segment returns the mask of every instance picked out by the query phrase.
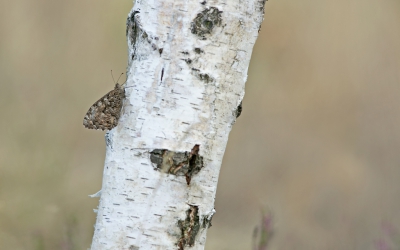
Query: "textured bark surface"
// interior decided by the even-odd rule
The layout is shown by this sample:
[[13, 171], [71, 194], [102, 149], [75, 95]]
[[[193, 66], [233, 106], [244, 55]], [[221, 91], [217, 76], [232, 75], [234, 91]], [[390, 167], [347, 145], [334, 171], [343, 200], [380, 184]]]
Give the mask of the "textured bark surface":
[[148, 1], [137, 0], [127, 19], [127, 34], [129, 57], [127, 72], [128, 80], [125, 86], [125, 98], [119, 125], [106, 134], [106, 156], [101, 197], [92, 245], [91, 249], [204, 249], [206, 233], [214, 212], [214, 202], [219, 172], [229, 133], [240, 111], [251, 53], [263, 18], [265, 1], [186, 1], [182, 0]]

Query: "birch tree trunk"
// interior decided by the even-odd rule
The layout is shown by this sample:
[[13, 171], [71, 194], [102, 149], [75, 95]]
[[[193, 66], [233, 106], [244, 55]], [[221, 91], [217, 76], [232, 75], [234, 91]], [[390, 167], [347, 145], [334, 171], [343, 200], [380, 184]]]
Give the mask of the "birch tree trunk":
[[215, 212], [214, 203], [219, 172], [229, 133], [240, 111], [250, 58], [263, 18], [265, 0], [216, 0], [212, 1], [162, 0], [137, 0], [127, 19], [127, 38], [129, 50], [127, 73], [128, 78], [125, 88], [125, 98], [121, 117], [117, 127], [106, 133], [106, 156], [101, 196], [91, 250], [113, 249], [204, 249], [207, 229]]

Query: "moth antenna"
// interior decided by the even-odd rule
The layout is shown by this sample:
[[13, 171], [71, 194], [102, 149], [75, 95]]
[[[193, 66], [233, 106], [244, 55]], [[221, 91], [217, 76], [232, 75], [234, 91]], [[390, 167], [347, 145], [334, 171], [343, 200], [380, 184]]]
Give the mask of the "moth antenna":
[[115, 85], [116, 83], [114, 79], [112, 69], [111, 71], [111, 75], [114, 82]]
[[122, 72], [121, 74], [117, 80], [117, 84], [120, 78], [123, 74]]
[[127, 75], [126, 78], [125, 82], [121, 84], [121, 86], [125, 84], [127, 81]]

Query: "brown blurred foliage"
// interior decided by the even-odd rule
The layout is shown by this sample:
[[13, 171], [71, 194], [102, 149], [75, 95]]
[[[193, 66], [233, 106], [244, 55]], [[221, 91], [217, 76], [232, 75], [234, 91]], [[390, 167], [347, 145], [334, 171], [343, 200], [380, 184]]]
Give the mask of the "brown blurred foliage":
[[[301, 249], [379, 249], [387, 230], [382, 230], [382, 220], [396, 228], [400, 227], [400, 63], [400, 2], [396, 0], [359, 0], [349, 1], [305, 0], [301, 1], [271, 0], [266, 3], [266, 16], [252, 57], [242, 114], [232, 130], [220, 177], [216, 203], [216, 214], [208, 234], [207, 249], [250, 249], [254, 225], [259, 225], [260, 207], [267, 206], [274, 214], [274, 235], [267, 249]], [[0, 73], [1, 77], [0, 106], [0, 249], [66, 250], [85, 249], [90, 246], [95, 216], [92, 210], [99, 202], [86, 196], [100, 190], [105, 147], [104, 132], [86, 130], [82, 125], [83, 116], [91, 104], [114, 86], [109, 71], [124, 72], [126, 65], [125, 19], [132, 5], [131, 1], [105, 1], [0, 0]]]

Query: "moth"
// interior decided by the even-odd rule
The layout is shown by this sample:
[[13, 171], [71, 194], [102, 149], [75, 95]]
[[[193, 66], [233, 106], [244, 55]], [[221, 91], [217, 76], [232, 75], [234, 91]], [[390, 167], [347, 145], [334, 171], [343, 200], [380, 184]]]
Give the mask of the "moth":
[[97, 101], [90, 107], [85, 116], [83, 122], [84, 126], [89, 129], [93, 129], [110, 130], [116, 126], [117, 126], [121, 113], [122, 106], [125, 95], [125, 91], [122, 86], [126, 83], [120, 84], [117, 83], [123, 72], [118, 79], [116, 83], [113, 77], [115, 88], [109, 92]]

